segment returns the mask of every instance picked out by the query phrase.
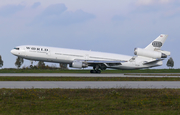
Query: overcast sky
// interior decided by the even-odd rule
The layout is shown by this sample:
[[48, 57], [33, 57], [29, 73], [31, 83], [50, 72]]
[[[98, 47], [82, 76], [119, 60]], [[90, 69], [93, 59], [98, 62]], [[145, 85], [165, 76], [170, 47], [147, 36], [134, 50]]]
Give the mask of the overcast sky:
[[[4, 62], [3, 68], [15, 67], [14, 62], [15, 64], [16, 57], [10, 53], [10, 50], [19, 45], [38, 45], [58, 47], [79, 49], [86, 50], [98, 51], [122, 54], [134, 56], [134, 47], [144, 48], [152, 41], [161, 34], [168, 34], [169, 36], [162, 49], [171, 52], [171, 56], [174, 60], [175, 64], [174, 68], [180, 68], [179, 54], [180, 34], [180, 0], [107, 0], [0, 0], [0, 54]], [[164, 65], [158, 68], [167, 68], [166, 66], [167, 58], [163, 64]], [[29, 66], [31, 61], [25, 61], [24, 65]]]

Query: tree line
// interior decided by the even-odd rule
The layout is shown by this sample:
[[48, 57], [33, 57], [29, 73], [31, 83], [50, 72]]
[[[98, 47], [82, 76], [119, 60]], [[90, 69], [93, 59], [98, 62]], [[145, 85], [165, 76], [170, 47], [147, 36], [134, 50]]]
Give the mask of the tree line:
[[[38, 64], [33, 66], [34, 65], [30, 65], [30, 67], [28, 68], [35, 69], [52, 69], [56, 67], [53, 67], [46, 65], [45, 64], [43, 61], [39, 61]], [[20, 57], [17, 57], [15, 64], [15, 66], [19, 69], [24, 62], [24, 59]], [[172, 57], [170, 57], [167, 62], [167, 64], [166, 62], [167, 67], [172, 68], [174, 67], [174, 59], [173, 61]], [[67, 64], [59, 63], [59, 67], [62, 69], [68, 69], [67, 66]], [[3, 63], [4, 63], [0, 54], [0, 67], [2, 68], [3, 67]], [[27, 68], [29, 67], [24, 67]]]
[[[42, 61], [39, 61], [37, 65], [31, 65], [27, 67], [26, 68], [25, 66], [21, 68], [25, 69], [56, 69], [58, 68], [54, 66], [44, 65], [46, 64]], [[20, 57], [17, 57], [16, 59], [15, 66], [19, 69], [22, 65], [24, 63], [24, 59]], [[68, 69], [67, 64], [59, 63], [59, 68], [62, 69]], [[0, 67], [2, 68], [4, 62], [3, 61], [1, 55], [0, 56]]]

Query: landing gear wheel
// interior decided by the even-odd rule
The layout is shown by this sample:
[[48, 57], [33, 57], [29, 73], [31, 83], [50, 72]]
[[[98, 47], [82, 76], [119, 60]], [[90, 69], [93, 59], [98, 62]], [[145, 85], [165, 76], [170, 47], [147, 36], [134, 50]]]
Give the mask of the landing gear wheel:
[[99, 70], [97, 70], [96, 73], [101, 73], [101, 71]]
[[99, 70], [90, 70], [90, 73], [101, 73], [101, 71]]
[[90, 73], [96, 73], [96, 71], [94, 70], [90, 70]]
[[31, 70], [33, 67], [31, 64], [30, 66]]
[[90, 73], [94, 73], [94, 70], [91, 70]]

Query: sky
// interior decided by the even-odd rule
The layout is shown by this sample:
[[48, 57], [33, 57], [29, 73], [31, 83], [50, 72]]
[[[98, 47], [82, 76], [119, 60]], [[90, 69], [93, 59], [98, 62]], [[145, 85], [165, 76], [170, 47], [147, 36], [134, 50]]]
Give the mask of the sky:
[[[143, 48], [145, 47], [161, 34], [167, 34], [169, 35], [165, 43], [162, 48], [162, 50], [170, 51], [172, 55], [163, 61], [164, 62], [163, 66], [157, 68], [168, 68], [166, 65], [168, 58], [172, 57], [175, 63], [174, 68], [180, 68], [179, 61], [180, 54], [179, 51], [180, 37], [180, 22], [179, 24], [180, 16], [180, 1], [176, 0], [105, 0], [36, 0], [0, 0], [0, 54], [4, 63], [3, 68], [15, 68], [16, 57], [10, 53], [10, 50], [19, 45], [38, 45], [47, 46], [76, 49], [97, 51], [121, 54], [134, 56], [134, 47]], [[22, 66], [28, 66], [32, 63], [26, 59]], [[46, 63], [49, 65], [55, 65], [52, 63]], [[37, 65], [37, 62], [33, 63]]]

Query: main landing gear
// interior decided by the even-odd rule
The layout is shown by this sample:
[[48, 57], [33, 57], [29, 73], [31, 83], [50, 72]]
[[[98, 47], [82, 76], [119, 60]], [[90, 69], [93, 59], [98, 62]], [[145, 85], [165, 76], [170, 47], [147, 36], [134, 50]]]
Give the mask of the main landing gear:
[[93, 70], [90, 70], [90, 73], [101, 73], [100, 69], [99, 71], [100, 67], [101, 66], [97, 65], [93, 67]]
[[33, 61], [31, 59], [31, 63], [30, 68], [33, 68]]
[[101, 73], [101, 71], [99, 70], [90, 70], [90, 73]]

